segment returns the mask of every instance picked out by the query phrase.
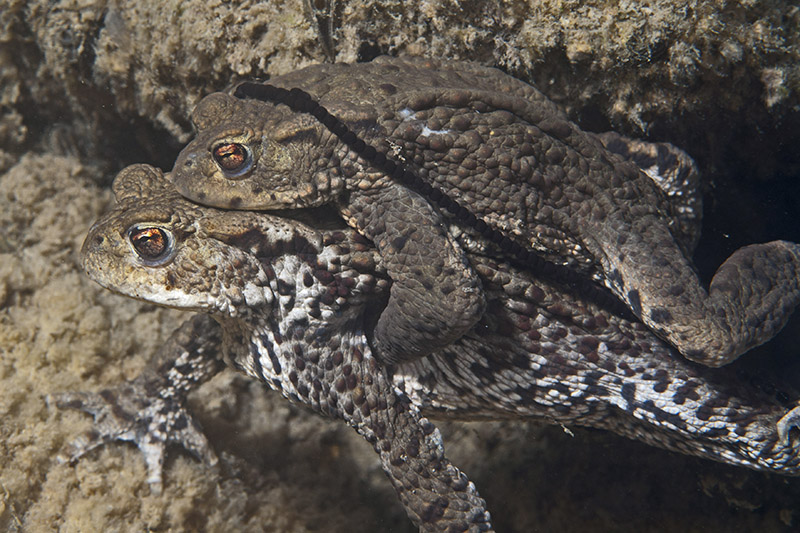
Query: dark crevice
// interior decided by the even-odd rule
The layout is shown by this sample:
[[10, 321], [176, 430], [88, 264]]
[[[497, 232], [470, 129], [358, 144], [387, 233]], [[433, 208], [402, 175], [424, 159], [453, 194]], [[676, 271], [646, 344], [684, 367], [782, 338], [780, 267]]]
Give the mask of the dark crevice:
[[359, 47], [357, 58], [357, 62], [361, 63], [365, 62], [369, 62], [378, 57], [387, 54], [387, 50], [383, 49], [380, 45], [373, 41], [364, 41]]

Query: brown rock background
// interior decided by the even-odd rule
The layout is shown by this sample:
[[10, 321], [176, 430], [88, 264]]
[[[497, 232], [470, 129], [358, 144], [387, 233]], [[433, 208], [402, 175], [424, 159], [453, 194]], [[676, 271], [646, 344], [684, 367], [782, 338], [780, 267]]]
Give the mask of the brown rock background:
[[[134, 447], [122, 444], [104, 447], [71, 466], [54, 460], [62, 446], [89, 426], [89, 416], [47, 408], [43, 396], [52, 391], [100, 389], [133, 377], [183, 316], [108, 294], [83, 277], [76, 259], [88, 226], [110, 203], [109, 181], [122, 166], [147, 161], [167, 169], [191, 134], [187, 115], [201, 96], [242, 79], [275, 75], [315, 62], [368, 60], [381, 53], [459, 58], [497, 66], [539, 86], [587, 130], [619, 132], [679, 144], [698, 160], [705, 177], [706, 223], [696, 262], [706, 277], [741, 244], [780, 238], [800, 240], [800, 6], [784, 0], [508, 1], [501, 6], [472, 0], [406, 2], [325, 0], [247, 1], [1, 0], [0, 19], [0, 531], [412, 531], [369, 447], [347, 428], [291, 406], [256, 383], [227, 372], [194, 396], [192, 405], [224, 461], [212, 471], [177, 449], [167, 462], [165, 493], [149, 495], [143, 461]], [[800, 482], [667, 453], [603, 433], [572, 428], [573, 438], [558, 428], [516, 423], [442, 425], [449, 455], [476, 482], [492, 511], [498, 531], [789, 530], [800, 523]], [[742, 362], [741, 370], [769, 387], [776, 372], [799, 381], [797, 319], [786, 333]]]

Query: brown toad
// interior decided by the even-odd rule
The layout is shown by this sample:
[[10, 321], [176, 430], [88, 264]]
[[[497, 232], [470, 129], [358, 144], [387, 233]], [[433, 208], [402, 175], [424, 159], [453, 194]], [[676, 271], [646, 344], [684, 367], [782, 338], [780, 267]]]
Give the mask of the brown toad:
[[135, 441], [147, 458], [152, 486], [160, 485], [163, 454], [167, 442], [178, 442], [212, 463], [215, 457], [182, 405], [187, 391], [219, 370], [218, 353], [231, 366], [281, 392], [286, 398], [349, 424], [372, 444], [408, 513], [423, 531], [489, 531], [489, 515], [475, 486], [446, 458], [440, 434], [426, 415], [481, 420], [496, 418], [539, 418], [555, 423], [601, 428], [681, 452], [784, 475], [800, 475], [800, 441], [792, 434], [800, 408], [792, 410], [731, 371], [701, 368], [681, 358], [640, 323], [627, 320], [528, 271], [473, 251], [467, 253], [484, 289], [488, 308], [477, 324], [462, 337], [425, 358], [394, 366], [381, 365], [374, 357], [368, 337], [373, 309], [382, 307], [389, 282], [374, 245], [352, 230], [309, 219], [307, 224], [262, 213], [227, 211], [199, 206], [180, 197], [157, 169], [139, 164], [124, 170], [113, 184], [118, 206], [92, 227], [82, 250], [83, 267], [95, 281], [121, 294], [165, 305], [204, 313], [186, 322], [163, 349], [165, 363], [128, 385], [98, 394], [65, 394], [58, 403], [90, 411], [98, 422], [88, 438], [78, 440], [71, 454], [74, 459], [106, 440], [116, 438]]
[[[391, 362], [414, 359], [453, 341], [470, 328], [484, 311], [483, 298], [477, 277], [444, 229], [444, 222], [457, 219], [468, 234], [506, 237], [500, 247], [512, 257], [542, 260], [564, 266], [609, 288], [635, 315], [689, 359], [711, 366], [721, 366], [772, 337], [784, 324], [800, 299], [800, 248], [791, 242], [777, 241], [738, 249], [718, 270], [707, 292], [698, 280], [689, 257], [697, 235], [700, 212], [691, 160], [673, 146], [639, 143], [638, 148], [653, 155], [644, 170], [619, 153], [634, 145], [620, 138], [582, 132], [536, 89], [499, 71], [464, 62], [412, 59], [380, 58], [367, 64], [314, 66], [270, 80], [271, 87], [302, 89], [312, 96], [296, 106], [297, 94], [278, 94], [274, 103], [238, 99], [220, 92], [200, 102], [192, 117], [199, 134], [181, 153], [172, 172], [179, 191], [192, 200], [217, 207], [275, 210], [331, 204], [352, 226], [375, 242], [393, 282], [390, 300], [375, 331], [377, 351]], [[402, 176], [414, 178], [427, 195], [397, 180]], [[260, 95], [252, 84], [237, 94]], [[436, 206], [452, 207], [453, 217]], [[672, 181], [661, 181], [671, 171]]]

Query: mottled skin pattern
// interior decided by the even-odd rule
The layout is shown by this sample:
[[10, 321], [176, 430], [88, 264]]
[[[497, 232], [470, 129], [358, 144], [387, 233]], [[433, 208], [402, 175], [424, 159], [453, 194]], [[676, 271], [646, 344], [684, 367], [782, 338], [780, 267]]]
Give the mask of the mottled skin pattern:
[[86, 411], [95, 417], [95, 428], [88, 434], [71, 443], [58, 457], [63, 462], [72, 460], [107, 442], [121, 440], [135, 443], [141, 450], [147, 462], [150, 486], [156, 494], [162, 491], [162, 471], [167, 443], [177, 443], [211, 467], [217, 463], [217, 459], [206, 438], [184, 406], [187, 394], [225, 367], [218, 355], [221, 341], [221, 330], [209, 315], [199, 314], [184, 323], [161, 348], [149, 365], [135, 380], [97, 394], [82, 392], [55, 394], [56, 404], [62, 408], [74, 408]]
[[[749, 349], [770, 339], [782, 327], [800, 299], [800, 247], [782, 240], [745, 247], [735, 252], [719, 269], [707, 291], [698, 281], [689, 257], [698, 230], [699, 204], [690, 160], [676, 148], [661, 145], [644, 169], [634, 163], [636, 157], [621, 157], [613, 139], [581, 131], [536, 89], [499, 71], [468, 63], [383, 57], [362, 65], [318, 65], [269, 80], [275, 87], [303, 89], [367, 143], [403, 164], [522, 246], [537, 250], [544, 259], [568, 266], [605, 284], [635, 315], [689, 359], [714, 367], [728, 363]], [[193, 115], [198, 137], [183, 150], [174, 167], [174, 180], [180, 192], [192, 200], [218, 207], [271, 210], [333, 204], [350, 224], [375, 242], [393, 282], [391, 300], [375, 331], [378, 352], [391, 362], [411, 360], [454, 341], [480, 318], [484, 302], [475, 273], [464, 265], [464, 255], [442, 229], [446, 218], [427, 201], [362, 160], [309, 114], [295, 113], [284, 105], [242, 100], [218, 92], [201, 101]], [[684, 179], [662, 182], [659, 170], [684, 167]]]
[[[440, 434], [409, 399], [395, 390], [387, 370], [374, 359], [365, 334], [367, 310], [384, 304], [388, 285], [385, 273], [375, 264], [379, 258], [370, 243], [339, 231], [321, 233], [292, 220], [202, 208], [181, 199], [157, 170], [137, 165], [123, 172], [114, 183], [119, 208], [93, 226], [86, 240], [82, 256], [86, 270], [102, 284], [121, 293], [160, 304], [211, 313], [222, 328], [222, 355], [229, 365], [270, 385], [292, 401], [303, 403], [319, 413], [345, 420], [372, 444], [410, 517], [430, 531], [490, 531], [489, 515], [474, 485], [444, 457]], [[137, 255], [134, 241], [151, 253], [147, 256]], [[156, 227], [165, 233], [153, 234]]]
[[74, 444], [67, 453], [73, 460], [100, 443], [115, 438], [135, 440], [148, 458], [151, 483], [160, 485], [162, 452], [167, 442], [187, 440], [188, 449], [212, 462], [214, 457], [179, 403], [190, 384], [201, 382], [219, 369], [213, 354], [219, 350], [230, 365], [320, 413], [346, 421], [373, 444], [411, 519], [425, 531], [491, 530], [489, 514], [474, 485], [446, 459], [438, 430], [424, 417], [432, 415], [469, 419], [537, 417], [551, 422], [603, 428], [662, 447], [738, 465], [788, 475], [800, 475], [800, 439], [789, 433], [796, 424], [798, 408], [791, 410], [727, 371], [707, 369], [686, 361], [641, 323], [627, 321], [551, 282], [494, 259], [481, 251], [489, 243], [474, 241], [451, 226], [451, 237], [473, 251], [467, 254], [484, 288], [488, 307], [479, 322], [460, 339], [425, 358], [395, 366], [383, 366], [373, 357], [370, 341], [373, 310], [385, 305], [389, 281], [375, 247], [352, 230], [310, 226], [293, 219], [201, 207], [181, 199], [157, 169], [142, 165], [126, 168], [114, 183], [118, 207], [93, 226], [84, 244], [83, 261], [88, 274], [107, 288], [135, 298], [210, 314], [219, 326], [200, 316], [186, 322], [163, 352], [174, 352], [176, 369], [147, 374], [119, 393], [59, 395], [58, 404], [88, 410], [99, 420], [93, 435]]

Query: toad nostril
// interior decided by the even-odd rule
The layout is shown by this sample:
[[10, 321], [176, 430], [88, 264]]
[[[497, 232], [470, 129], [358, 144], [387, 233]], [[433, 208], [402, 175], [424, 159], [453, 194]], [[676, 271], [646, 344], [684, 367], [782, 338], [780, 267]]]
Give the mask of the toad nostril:
[[191, 153], [184, 157], [182, 161], [179, 159], [176, 165], [183, 168], [187, 169], [191, 169], [196, 165], [197, 159], [197, 154]]

